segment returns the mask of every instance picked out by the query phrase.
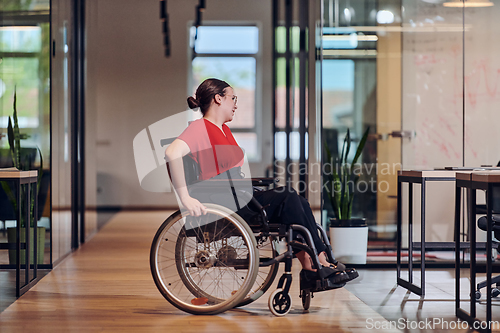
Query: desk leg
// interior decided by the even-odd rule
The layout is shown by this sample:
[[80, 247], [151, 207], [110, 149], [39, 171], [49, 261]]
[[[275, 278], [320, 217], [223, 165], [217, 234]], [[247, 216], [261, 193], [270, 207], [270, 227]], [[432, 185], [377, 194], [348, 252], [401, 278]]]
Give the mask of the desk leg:
[[21, 242], [20, 234], [21, 228], [21, 215], [22, 211], [21, 206], [21, 187], [20, 180], [16, 180], [17, 187], [17, 192], [18, 212], [16, 228], [16, 297], [20, 297], [20, 287], [21, 289], [20, 280], [21, 262], [20, 258], [21, 252], [20, 254]]
[[461, 202], [461, 191], [462, 191], [461, 187], [455, 186], [455, 214], [454, 231], [455, 253], [455, 313], [458, 317], [458, 310], [460, 307], [460, 234]]
[[474, 319], [476, 316], [476, 302], [475, 298], [476, 278], [476, 229], [475, 225], [476, 209], [476, 190], [471, 188], [470, 193], [470, 199], [468, 202], [469, 207], [468, 226], [470, 238], [470, 316]]
[[397, 189], [397, 278], [398, 280], [401, 276], [401, 271], [402, 239], [402, 188], [402, 184], [400, 180], [398, 178]]
[[425, 177], [422, 181], [421, 188], [421, 289], [422, 293], [421, 296], [425, 295], [425, 197], [426, 185]]
[[409, 182], [409, 193], [408, 212], [409, 216], [408, 237], [408, 261], [409, 283], [412, 284], [413, 282], [413, 183]]
[[30, 215], [31, 200], [30, 195], [30, 183], [24, 184], [26, 191], [26, 197], [25, 212], [26, 216], [25, 221], [25, 282], [23, 287], [27, 286], [30, 282], [30, 255], [31, 251], [30, 236], [30, 228], [31, 224]]
[[488, 189], [486, 194], [487, 206], [487, 241], [486, 245], [487, 249], [487, 268], [486, 272], [487, 276], [487, 284], [486, 289], [487, 297], [486, 320], [488, 324], [491, 323], [492, 317], [491, 289], [492, 279], [492, 218], [493, 196], [493, 188], [492, 184], [488, 184]]
[[[38, 224], [37, 226], [38, 220], [38, 209], [37, 182], [33, 182], [34, 189], [33, 194], [35, 199], [34, 200], [34, 217], [33, 215], [34, 221], [34, 263], [33, 280], [37, 280], [37, 275], [38, 255], [39, 257], [38, 248]], [[31, 184], [27, 185], [31, 187]]]

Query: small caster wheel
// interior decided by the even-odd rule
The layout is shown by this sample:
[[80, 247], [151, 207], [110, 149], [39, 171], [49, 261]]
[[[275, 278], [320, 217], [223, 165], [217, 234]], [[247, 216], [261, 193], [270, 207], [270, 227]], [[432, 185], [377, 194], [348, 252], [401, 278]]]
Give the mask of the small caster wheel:
[[292, 302], [291, 298], [289, 294], [285, 294], [281, 288], [274, 291], [270, 296], [268, 302], [268, 306], [271, 312], [276, 316], [284, 316], [289, 312], [291, 308]]
[[491, 297], [494, 298], [500, 295], [500, 290], [497, 288], [493, 288], [491, 292]]
[[301, 297], [303, 308], [304, 310], [308, 310], [310, 306], [311, 298], [311, 294], [310, 290], [301, 290]]
[[481, 293], [479, 290], [475, 292], [475, 296], [476, 300], [479, 300], [481, 297]]

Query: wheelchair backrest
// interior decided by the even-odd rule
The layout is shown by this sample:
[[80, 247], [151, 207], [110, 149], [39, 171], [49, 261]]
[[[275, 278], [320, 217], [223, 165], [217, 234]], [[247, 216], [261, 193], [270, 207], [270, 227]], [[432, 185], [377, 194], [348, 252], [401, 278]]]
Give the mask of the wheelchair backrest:
[[190, 185], [198, 181], [199, 181], [200, 169], [198, 164], [189, 153], [188, 155], [184, 156], [183, 159], [184, 172], [186, 183], [186, 184]]
[[[198, 163], [194, 159], [191, 154], [188, 154], [183, 157], [183, 163], [185, 179], [187, 185], [190, 185], [198, 181], [199, 181], [200, 169]], [[176, 138], [167, 138], [160, 140], [160, 147], [164, 147], [172, 143]], [[170, 180], [171, 180], [171, 175], [168, 163], [166, 165]]]

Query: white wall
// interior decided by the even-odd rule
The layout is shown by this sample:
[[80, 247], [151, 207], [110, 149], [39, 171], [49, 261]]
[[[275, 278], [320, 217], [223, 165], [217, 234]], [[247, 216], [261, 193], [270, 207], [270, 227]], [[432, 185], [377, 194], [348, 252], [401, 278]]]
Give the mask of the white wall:
[[[141, 189], [137, 176], [132, 147], [132, 141], [136, 134], [149, 125], [168, 116], [187, 109], [186, 101], [188, 82], [188, 25], [195, 17], [195, 6], [199, 1], [187, 0], [168, 1], [171, 35], [171, 58], [164, 57], [161, 26], [158, 1], [122, 0], [97, 0], [97, 29], [90, 30], [87, 42], [89, 53], [88, 58], [95, 61], [88, 85], [93, 91], [95, 101], [96, 123], [87, 123], [87, 129], [95, 125], [96, 135], [88, 137], [87, 145], [96, 145], [97, 157], [97, 206], [146, 207], [163, 207], [177, 204], [172, 194], [149, 193]], [[272, 0], [209, 0], [203, 16], [204, 21], [242, 21], [259, 23], [262, 30], [262, 84], [257, 88], [262, 88], [263, 132], [263, 163], [251, 165], [253, 175], [262, 177], [265, 166], [271, 163], [272, 143], [272, 33], [271, 10]]]

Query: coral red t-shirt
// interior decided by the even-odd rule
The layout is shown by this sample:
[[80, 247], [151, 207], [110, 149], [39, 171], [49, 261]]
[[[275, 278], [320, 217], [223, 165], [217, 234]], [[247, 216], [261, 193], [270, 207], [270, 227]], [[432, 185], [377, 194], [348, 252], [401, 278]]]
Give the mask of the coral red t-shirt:
[[222, 127], [223, 131], [217, 126], [211, 122], [203, 118], [194, 121], [186, 128], [178, 138], [186, 142], [194, 159], [198, 163], [200, 170], [199, 180], [205, 180], [214, 177], [234, 167], [242, 166], [244, 161], [244, 155], [242, 150], [238, 145], [233, 136], [228, 126], [224, 124]]

